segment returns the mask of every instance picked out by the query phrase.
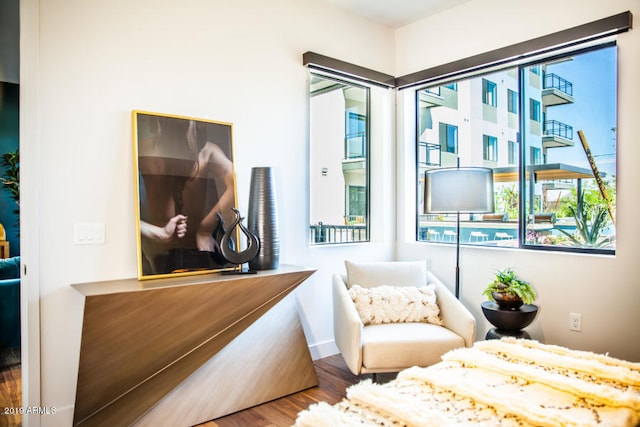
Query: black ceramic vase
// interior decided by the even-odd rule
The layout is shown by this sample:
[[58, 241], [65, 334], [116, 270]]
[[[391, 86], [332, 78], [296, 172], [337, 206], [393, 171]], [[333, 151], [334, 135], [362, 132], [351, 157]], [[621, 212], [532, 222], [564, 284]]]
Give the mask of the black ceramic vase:
[[258, 253], [249, 263], [249, 268], [253, 270], [266, 270], [279, 268], [279, 241], [277, 215], [277, 204], [274, 172], [271, 167], [252, 167], [248, 212], [248, 229], [260, 240], [260, 247]]

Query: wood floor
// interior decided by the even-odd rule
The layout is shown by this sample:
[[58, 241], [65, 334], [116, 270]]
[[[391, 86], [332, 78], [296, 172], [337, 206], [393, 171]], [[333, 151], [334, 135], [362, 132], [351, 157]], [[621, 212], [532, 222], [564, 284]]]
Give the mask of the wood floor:
[[[299, 412], [305, 409], [310, 405], [321, 401], [325, 401], [332, 404], [337, 403], [345, 397], [346, 388], [365, 378], [371, 378], [371, 375], [363, 375], [359, 378], [351, 373], [340, 355], [335, 355], [314, 362], [319, 382], [319, 386], [297, 393], [239, 412], [199, 425], [198, 427], [287, 427], [292, 425], [295, 421]], [[396, 374], [378, 374], [376, 380], [381, 383], [389, 381], [395, 378]]]
[[21, 376], [20, 353], [19, 349], [0, 350], [0, 427], [20, 427], [22, 424], [21, 415], [17, 414], [10, 414], [11, 409], [17, 409], [21, 407], [21, 399], [22, 389]]
[[[312, 404], [323, 401], [333, 404], [339, 402], [345, 395], [346, 388], [369, 376], [364, 374], [359, 378], [351, 373], [340, 355], [334, 355], [314, 362], [319, 384], [318, 386], [261, 405], [201, 424], [197, 427], [288, 427], [294, 423], [298, 413]], [[0, 351], [0, 412], [6, 408], [21, 408], [21, 378], [20, 351], [15, 349], [7, 351]], [[21, 427], [22, 423], [20, 415], [7, 415], [0, 413], [0, 427]], [[395, 378], [396, 374], [378, 374], [376, 381], [381, 383], [389, 381]]]

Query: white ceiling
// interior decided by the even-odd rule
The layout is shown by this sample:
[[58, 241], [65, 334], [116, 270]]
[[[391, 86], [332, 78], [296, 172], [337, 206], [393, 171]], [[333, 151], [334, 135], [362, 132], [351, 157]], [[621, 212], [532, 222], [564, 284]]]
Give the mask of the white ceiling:
[[409, 24], [446, 9], [452, 8], [460, 4], [470, 1], [471, 0], [323, 0], [334, 4], [353, 13], [394, 28], [397, 28]]

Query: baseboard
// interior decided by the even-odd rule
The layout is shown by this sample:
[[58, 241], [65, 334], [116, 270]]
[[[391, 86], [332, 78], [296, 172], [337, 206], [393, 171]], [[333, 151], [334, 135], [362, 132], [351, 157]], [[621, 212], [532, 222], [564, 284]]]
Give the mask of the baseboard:
[[322, 342], [310, 345], [309, 346], [310, 353], [313, 360], [317, 360], [340, 353], [336, 345], [334, 340], [327, 340]]

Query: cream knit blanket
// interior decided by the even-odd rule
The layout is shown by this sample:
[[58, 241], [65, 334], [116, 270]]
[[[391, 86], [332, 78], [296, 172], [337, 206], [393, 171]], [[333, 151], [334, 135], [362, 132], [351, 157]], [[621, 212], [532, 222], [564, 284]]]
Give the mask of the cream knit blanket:
[[504, 339], [478, 342], [472, 347], [454, 350], [444, 355], [441, 363], [428, 368], [413, 367], [400, 372], [394, 381], [382, 385], [366, 380], [347, 389], [347, 398], [334, 406], [324, 403], [315, 404], [299, 414], [295, 427], [352, 426], [557, 426], [640, 427], [640, 364], [624, 361], [607, 356], [545, 344], [530, 340]]

